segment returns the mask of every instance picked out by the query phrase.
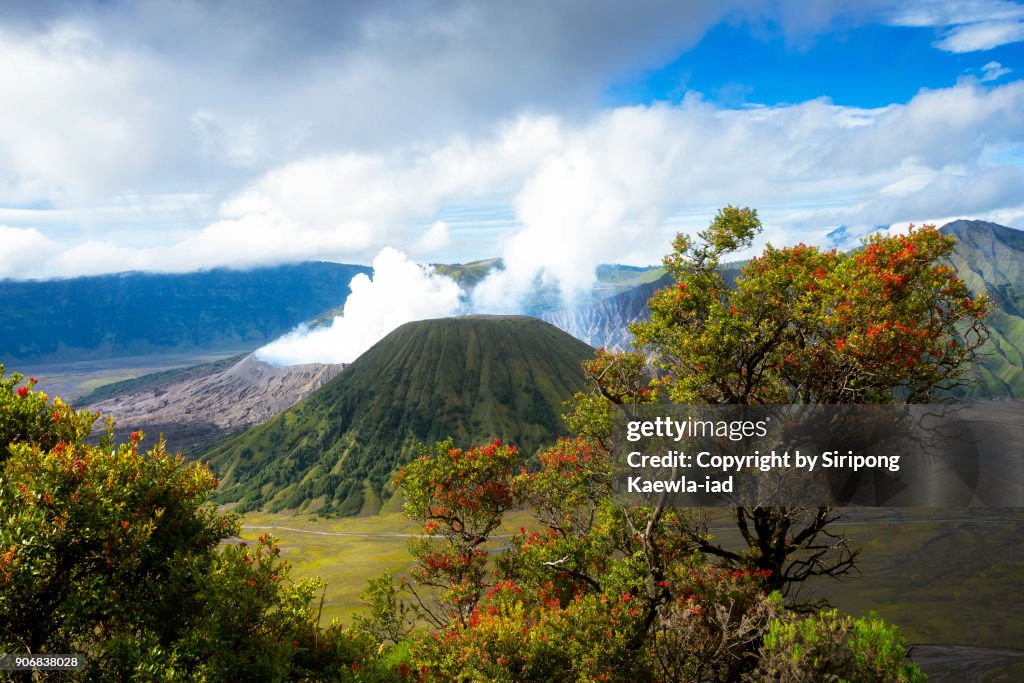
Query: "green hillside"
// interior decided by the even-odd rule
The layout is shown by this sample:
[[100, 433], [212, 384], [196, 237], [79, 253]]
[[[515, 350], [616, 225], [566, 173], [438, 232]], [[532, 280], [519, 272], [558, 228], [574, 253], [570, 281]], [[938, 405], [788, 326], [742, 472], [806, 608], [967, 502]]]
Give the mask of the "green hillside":
[[994, 301], [995, 309], [989, 318], [991, 338], [985, 350], [986, 358], [975, 370], [975, 379], [965, 393], [968, 398], [1008, 398], [1024, 401], [1024, 231], [1014, 229], [983, 221], [959, 220], [943, 226], [942, 231], [957, 238], [957, 243], [950, 260], [960, 277], [975, 291], [987, 291]]
[[452, 278], [464, 289], [471, 289], [481, 282], [492, 270], [505, 268], [502, 258], [493, 258], [460, 264], [433, 264], [434, 272]]
[[520, 316], [472, 316], [408, 323], [395, 330], [309, 398], [266, 423], [224, 442], [203, 456], [221, 476], [220, 502], [238, 502], [243, 510], [267, 505], [271, 511], [294, 508], [325, 513], [350, 514], [376, 509], [388, 494], [387, 486], [394, 468], [414, 455], [416, 442], [429, 443], [450, 436], [464, 446], [498, 439], [517, 444], [528, 454], [564, 431], [561, 421], [562, 402], [585, 386], [580, 362], [591, 357], [593, 349], [542, 321]]

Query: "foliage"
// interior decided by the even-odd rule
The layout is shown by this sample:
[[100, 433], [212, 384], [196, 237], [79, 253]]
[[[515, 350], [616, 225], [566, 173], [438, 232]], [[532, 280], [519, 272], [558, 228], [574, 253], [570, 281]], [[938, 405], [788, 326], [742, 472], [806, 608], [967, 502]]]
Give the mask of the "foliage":
[[[943, 259], [950, 255], [955, 241], [928, 225], [899, 236], [872, 235], [862, 249], [845, 254], [804, 245], [782, 248], [766, 247], [762, 255], [750, 259], [729, 283], [721, 272], [721, 261], [726, 255], [750, 246], [762, 226], [754, 210], [726, 206], [696, 240], [678, 234], [664, 263], [675, 283], [658, 291], [650, 300], [651, 319], [631, 326], [638, 351], [619, 353], [599, 352], [586, 368], [595, 388], [577, 397], [569, 422], [606, 443], [609, 404], [650, 403], [663, 400], [675, 403], [848, 403], [931, 402], [959, 386], [989, 336], [985, 316], [992, 304], [984, 294], [975, 295]], [[768, 588], [790, 594], [792, 586], [814, 576], [841, 576], [854, 569], [857, 551], [828, 527], [839, 517], [829, 509], [736, 507], [732, 515], [747, 548], [740, 551], [715, 541], [708, 532], [706, 519], [697, 514], [684, 531], [695, 546], [727, 567], [769, 571]]]
[[[812, 680], [819, 669], [849, 675], [855, 665], [879, 674], [877, 680], [921, 680], [897, 631], [879, 622], [842, 621], [843, 627], [828, 632], [818, 655], [793, 657], [808, 650], [798, 634], [814, 633], [830, 613], [805, 617], [784, 610], [781, 596], [768, 590], [771, 571], [715, 568], [683, 532], [689, 521], [675, 511], [652, 508], [622, 508], [611, 503], [607, 452], [589, 438], [565, 439], [541, 453], [539, 472], [520, 470], [515, 451], [494, 444], [462, 451], [446, 440], [429, 449], [397, 475], [411, 517], [423, 523], [427, 538], [411, 543], [418, 563], [396, 587], [387, 575], [375, 580], [367, 594], [372, 613], [361, 628], [386, 650], [395, 641], [400, 673], [419, 680], [510, 681], [765, 681], [785, 662], [788, 680]], [[535, 512], [535, 529], [522, 528], [499, 553], [483, 551], [505, 512], [521, 499]], [[422, 615], [427, 631], [413, 631], [410, 615]], [[426, 595], [439, 598], [437, 606], [427, 606]]]
[[[578, 680], [682, 681], [923, 680], [898, 632], [877, 619], [854, 620], [832, 611], [804, 614], [786, 608], [782, 599], [790, 585], [816, 575], [840, 575], [852, 569], [855, 552], [828, 529], [835, 518], [829, 509], [738, 508], [733, 513], [747, 549], [730, 549], [712, 538], [703, 511], [617, 506], [612, 499], [611, 406], [665, 401], [719, 403], [924, 401], [957, 382], [985, 339], [986, 297], [972, 297], [950, 268], [938, 263], [953, 243], [928, 227], [899, 237], [873, 238], [854, 255], [820, 251], [812, 247], [768, 248], [727, 282], [720, 269], [721, 257], [751, 244], [760, 227], [755, 211], [726, 207], [696, 243], [680, 235], [664, 265], [676, 282], [653, 296], [651, 321], [633, 327], [640, 349], [622, 354], [600, 350], [584, 365], [594, 388], [575, 397], [565, 421], [577, 435], [540, 452], [538, 470], [516, 469], [514, 454], [494, 447], [460, 450], [447, 441], [428, 449], [396, 478], [411, 517], [425, 523], [425, 538], [412, 544], [418, 563], [398, 587], [382, 592], [388, 616], [409, 596], [421, 607], [425, 590], [440, 598], [442, 608], [424, 615], [429, 631], [408, 636], [408, 674], [424, 680]], [[488, 553], [486, 541], [509, 508], [521, 499], [535, 515], [498, 553]]]
[[406, 515], [423, 524], [424, 536], [410, 541], [410, 550], [419, 565], [410, 573], [419, 585], [437, 591], [438, 607], [430, 608], [422, 599], [418, 601], [425, 617], [437, 626], [443, 626], [452, 618], [464, 623], [478, 603], [486, 587], [486, 542], [501, 522], [503, 514], [516, 505], [520, 498], [514, 477], [520, 470], [521, 458], [515, 446], [502, 444], [498, 439], [486, 446], [464, 450], [454, 447], [451, 439], [435, 444], [432, 449], [422, 449], [419, 457], [398, 472], [394, 482], [403, 488]]
[[887, 625], [874, 615], [857, 619], [839, 615], [836, 610], [828, 610], [804, 618], [782, 615], [772, 620], [764, 639], [756, 676], [781, 683], [836, 683], [856, 681], [860, 683], [917, 683], [927, 680], [917, 667], [902, 658], [908, 645], [895, 628]]
[[368, 581], [368, 585], [361, 596], [368, 613], [354, 615], [354, 629], [363, 634], [381, 647], [388, 644], [397, 645], [403, 642], [414, 630], [417, 622], [422, 616], [422, 610], [403, 601], [393, 583], [393, 575], [386, 571], [379, 576]]
[[22, 386], [23, 375], [15, 372], [5, 379], [5, 367], [0, 363], [0, 466], [9, 457], [11, 445], [18, 443], [35, 443], [45, 450], [51, 449], [60, 442], [78, 442], [89, 434], [98, 416], [88, 410], [76, 411], [56, 397], [51, 405], [47, 394], [32, 390], [38, 380], [31, 376]]
[[368, 640], [337, 625], [321, 630], [314, 605], [322, 587], [316, 580], [293, 581], [272, 537], [262, 537], [256, 545], [222, 543], [239, 532], [238, 519], [217, 512], [207, 501], [218, 481], [207, 468], [167, 452], [162, 442], [144, 451], [141, 432], [133, 432], [128, 443], [112, 445], [109, 432], [96, 446], [83, 441], [98, 415], [73, 409], [32, 390], [32, 380], [19, 388], [20, 375], [0, 382], [0, 424], [7, 454], [0, 467], [0, 651], [11, 653], [84, 653], [90, 668], [77, 674], [88, 680], [125, 680], [136, 676], [162, 680], [338, 680], [353, 676], [353, 666], [365, 676], [377, 666]]

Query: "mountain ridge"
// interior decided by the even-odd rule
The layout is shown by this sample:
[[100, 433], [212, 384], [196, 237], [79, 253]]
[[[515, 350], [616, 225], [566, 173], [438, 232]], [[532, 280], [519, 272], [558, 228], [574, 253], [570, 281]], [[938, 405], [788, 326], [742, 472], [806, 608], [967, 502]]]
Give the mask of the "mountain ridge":
[[305, 263], [240, 270], [219, 269], [183, 274], [126, 273], [40, 281], [0, 280], [0, 362], [25, 366], [35, 362], [80, 360], [175, 352], [185, 349], [253, 349], [346, 300], [352, 276], [373, 271], [365, 266], [320, 262]]

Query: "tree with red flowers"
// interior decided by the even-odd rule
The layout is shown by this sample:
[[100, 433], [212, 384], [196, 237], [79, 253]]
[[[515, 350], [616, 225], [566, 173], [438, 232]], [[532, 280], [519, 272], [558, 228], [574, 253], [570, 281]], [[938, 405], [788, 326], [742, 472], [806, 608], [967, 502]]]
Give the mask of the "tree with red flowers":
[[[577, 398], [576, 422], [594, 423], [601, 410], [598, 398], [610, 403], [667, 401], [683, 404], [830, 404], [927, 403], [938, 399], [965, 381], [965, 373], [989, 336], [984, 317], [991, 305], [986, 295], [974, 295], [944, 260], [956, 241], [928, 225], [897, 235], [874, 234], [861, 249], [846, 253], [801, 244], [783, 248], [769, 247], [741, 267], [733, 283], [727, 282], [720, 267], [725, 256], [750, 246], [761, 227], [755, 210], [731, 207], [723, 208], [697, 241], [679, 234], [663, 264], [676, 282], [656, 292], [649, 302], [651, 319], [631, 326], [637, 351], [617, 354], [600, 352], [587, 368], [596, 388], [591, 395]], [[691, 527], [690, 536], [698, 548], [732, 567], [771, 571], [770, 587], [782, 590], [816, 575], [840, 576], [853, 568], [857, 552], [828, 528], [837, 517], [826, 507], [812, 510], [762, 507], [736, 507], [732, 513], [747, 549], [735, 550], [712, 540], [703, 521]], [[657, 379], [649, 380], [644, 360], [653, 366]]]
[[522, 459], [515, 446], [502, 444], [499, 440], [485, 446], [467, 449], [456, 448], [450, 439], [422, 449], [418, 458], [400, 470], [393, 483], [402, 487], [406, 515], [423, 524], [423, 536], [410, 542], [410, 550], [419, 563], [411, 572], [414, 582], [406, 585], [415, 595], [419, 614], [436, 626], [443, 626], [453, 619], [463, 622], [470, 615], [488, 586], [486, 545], [492, 533], [501, 523], [504, 513], [518, 504], [521, 498], [515, 478], [521, 471]]
[[[425, 538], [412, 543], [417, 562], [405, 589], [426, 585], [441, 593], [443, 608], [425, 617], [433, 628], [413, 634], [407, 611], [387, 577], [371, 587], [369, 631], [395, 642], [406, 673], [421, 680], [633, 680], [740, 681], [837, 679], [879, 682], [924, 680], [899, 632], [873, 616], [856, 620], [829, 610], [809, 614], [785, 608], [783, 596], [792, 585], [818, 575], [838, 576], [852, 569], [856, 553], [828, 527], [835, 519], [830, 509], [741, 507], [731, 510], [746, 547], [729, 547], [711, 538], [702, 512], [660, 506], [621, 506], [613, 498], [612, 417], [614, 404], [695, 403], [873, 403], [932, 400], [959, 381], [986, 337], [987, 298], [973, 296], [942, 260], [953, 244], [929, 226], [898, 237], [873, 237], [861, 251], [846, 255], [805, 246], [766, 250], [727, 281], [720, 268], [723, 257], [749, 245], [760, 228], [755, 211], [726, 207], [696, 243], [680, 235], [664, 264], [676, 281], [651, 298], [651, 321], [633, 326], [637, 349], [623, 354], [600, 350], [585, 366], [594, 388], [575, 397], [565, 418], [575, 436], [540, 451], [536, 470], [521, 469], [515, 453], [493, 446], [463, 450], [445, 442], [427, 450], [396, 477], [411, 517], [424, 523]], [[508, 510], [521, 501], [534, 516], [497, 551], [487, 542]]]
[[[694, 547], [686, 532], [687, 516], [674, 509], [617, 506], [611, 492], [611, 456], [596, 438], [581, 437], [561, 440], [539, 454], [540, 466], [534, 471], [521, 469], [525, 461], [512, 449], [491, 445], [463, 450], [448, 441], [423, 450], [420, 458], [396, 476], [411, 517], [424, 523], [425, 537], [411, 544], [417, 563], [396, 588], [388, 575], [374, 580], [365, 594], [371, 614], [357, 618], [357, 628], [379, 642], [383, 658], [411, 680], [536, 681], [657, 680], [714, 681], [817, 680], [823, 671], [839, 680], [920, 682], [924, 678], [907, 656], [907, 645], [898, 631], [873, 617], [855, 620], [833, 613], [804, 616], [784, 609], [781, 596], [769, 588], [771, 571], [717, 567]], [[498, 548], [487, 542], [517, 500], [534, 518]], [[440, 599], [426, 612], [425, 589]]]

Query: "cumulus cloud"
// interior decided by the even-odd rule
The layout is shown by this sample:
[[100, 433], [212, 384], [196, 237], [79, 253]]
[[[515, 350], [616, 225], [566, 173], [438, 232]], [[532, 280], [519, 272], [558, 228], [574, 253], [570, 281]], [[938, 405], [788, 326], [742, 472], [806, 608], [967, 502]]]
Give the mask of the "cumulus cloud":
[[133, 249], [101, 238], [50, 251], [43, 267], [51, 274], [81, 274], [130, 269], [175, 272], [220, 266], [244, 267], [305, 259], [365, 262], [386, 246], [400, 246], [418, 258], [429, 259], [455, 237], [451, 223], [437, 218], [451, 206], [506, 209], [510, 220], [487, 238], [472, 259], [500, 255], [507, 265], [475, 292], [477, 306], [490, 310], [514, 310], [537, 278], [557, 284], [566, 297], [589, 290], [597, 263], [653, 264], [664, 254], [674, 233], [704, 227], [717, 208], [729, 203], [759, 207], [772, 242], [813, 241], [841, 224], [855, 231], [872, 226], [953, 214], [985, 213], [1019, 205], [1024, 135], [1024, 81], [989, 87], [969, 78], [950, 88], [922, 91], [906, 104], [867, 109], [840, 106], [823, 99], [788, 105], [724, 109], [692, 94], [678, 104], [611, 108], [583, 120], [524, 114], [477, 136], [457, 135], [432, 144], [398, 145], [384, 151], [320, 155], [275, 169], [220, 204], [219, 218], [196, 233], [162, 244]]
[[329, 327], [310, 330], [302, 328], [257, 350], [256, 357], [276, 365], [291, 365], [316, 362], [347, 363], [352, 361], [378, 341], [404, 322], [449, 316], [458, 313], [463, 292], [454, 281], [412, 261], [404, 254], [392, 248], [385, 248], [373, 259], [373, 279], [363, 274], [356, 275], [351, 282], [351, 292], [345, 303], [343, 314], [335, 318]]
[[[609, 261], [652, 263], [668, 249], [668, 224], [686, 231], [705, 225], [717, 207], [730, 203], [760, 207], [767, 227], [765, 238], [777, 243], [816, 241], [836, 225], [848, 225], [856, 234], [873, 225], [959, 213], [980, 213], [1018, 204], [1023, 171], [1017, 166], [985, 163], [986, 148], [1019, 145], [1024, 124], [1024, 84], [1016, 83], [990, 91], [967, 81], [951, 89], [923, 91], [908, 104], [867, 110], [836, 106], [824, 100], [786, 106], [723, 111], [693, 96], [677, 107], [658, 106], [623, 109], [600, 116], [586, 127], [568, 132], [558, 153], [547, 157], [517, 195], [514, 206], [525, 227], [504, 241], [503, 254], [508, 270], [495, 273], [473, 293], [477, 306], [510, 309], [537, 277], [554, 279], [566, 293], [589, 290], [596, 264]], [[697, 222], [669, 218], [700, 213]]]
[[45, 270], [45, 263], [57, 249], [57, 245], [34, 228], [24, 229], [0, 225], [0, 278], [31, 279], [39, 277]]
[[378, 149], [383, 145], [444, 138], [459, 132], [477, 133], [528, 110], [584, 111], [599, 105], [610, 75], [661, 65], [698, 40], [708, 28], [748, 0], [680, 5], [659, 0], [627, 6], [617, 2], [551, 3], [534, 0], [514, 3], [439, 2], [245, 3], [168, 2], [147, 0], [136, 3], [6, 3], [0, 10], [0, 87], [9, 103], [0, 113], [0, 197], [7, 202], [48, 198], [63, 202], [79, 202], [122, 192], [179, 190], [183, 178], [203, 183], [214, 194], [226, 194], [277, 164], [328, 152]]
[[434, 222], [428, 230], [424, 232], [415, 245], [417, 252], [431, 253], [443, 249], [451, 244], [451, 235], [447, 225], [444, 221], [438, 221]]
[[[75, 275], [134, 269], [177, 272], [220, 266], [245, 267], [300, 259], [368, 260], [385, 245], [399, 245], [418, 258], [483, 258], [500, 249], [511, 267], [479, 293], [495, 306], [511, 305], [518, 290], [539, 276], [558, 282], [567, 294], [587, 287], [594, 260], [656, 260], [672, 229], [699, 227], [722, 201], [758, 203], [782, 232], [809, 227], [814, 219], [884, 221], [866, 216], [872, 194], [908, 173], [953, 173], [980, 166], [979, 145], [995, 148], [1019, 134], [1020, 117], [1005, 105], [1020, 105], [1016, 90], [963, 87], [922, 93], [908, 105], [864, 111], [813, 101], [790, 106], [722, 110], [691, 96], [678, 106], [601, 109], [606, 90], [618, 78], [664, 66], [722, 22], [779, 22], [787, 33], [815, 35], [842, 20], [935, 28], [943, 49], [976, 49], [1013, 38], [1024, 18], [1021, 5], [1000, 0], [903, 2], [803, 3], [739, 0], [712, 3], [644, 2], [497, 3], [453, 2], [236, 3], [142, 1], [135, 4], [7, 3], [0, 11], [0, 88], [13, 104], [0, 113], [0, 220], [52, 239], [62, 229], [58, 245], [33, 241], [32, 251], [48, 255], [39, 275]], [[451, 208], [508, 213], [503, 224], [457, 225], [443, 214]], [[51, 203], [36, 221], [16, 208], [39, 200]], [[992, 62], [979, 72], [986, 82], [1002, 77], [1005, 68]], [[188, 196], [189, 205], [167, 210], [162, 199]], [[0, 270], [17, 276], [10, 249]], [[798, 208], [772, 213], [783, 197]], [[900, 213], [901, 202], [888, 202], [886, 211]]]
[[1024, 12], [1019, 4], [998, 0], [903, 3], [890, 1], [795, 3], [760, 0], [684, 3], [667, 0], [548, 3], [538, 0], [509, 3], [448, 2], [244, 3], [169, 2], [145, 0], [135, 3], [6, 3], [0, 14], [0, 87], [13, 105], [0, 110], [0, 197], [7, 202], [48, 198], [64, 204], [124, 193], [182, 192], [201, 187], [213, 197], [226, 197], [279, 165], [345, 150], [367, 152], [389, 146], [442, 140], [459, 133], [475, 137], [486, 134], [496, 120], [510, 120], [531, 112], [558, 113], [572, 119], [598, 108], [615, 79], [670, 63], [720, 22], [779, 22], [788, 33], [814, 35], [842, 20], [931, 27], [944, 32], [940, 49], [979, 49], [1019, 38]]
[[143, 57], [110, 50], [97, 42], [95, 35], [75, 24], [63, 24], [44, 34], [17, 37], [0, 29], [0, 87], [9, 105], [0, 109], [0, 158], [5, 159], [0, 172], [0, 195], [8, 202], [46, 197], [62, 200], [79, 200], [122, 188], [163, 151], [163, 138], [158, 133], [164, 117], [138, 94], [150, 80], [160, 80], [161, 69]]

